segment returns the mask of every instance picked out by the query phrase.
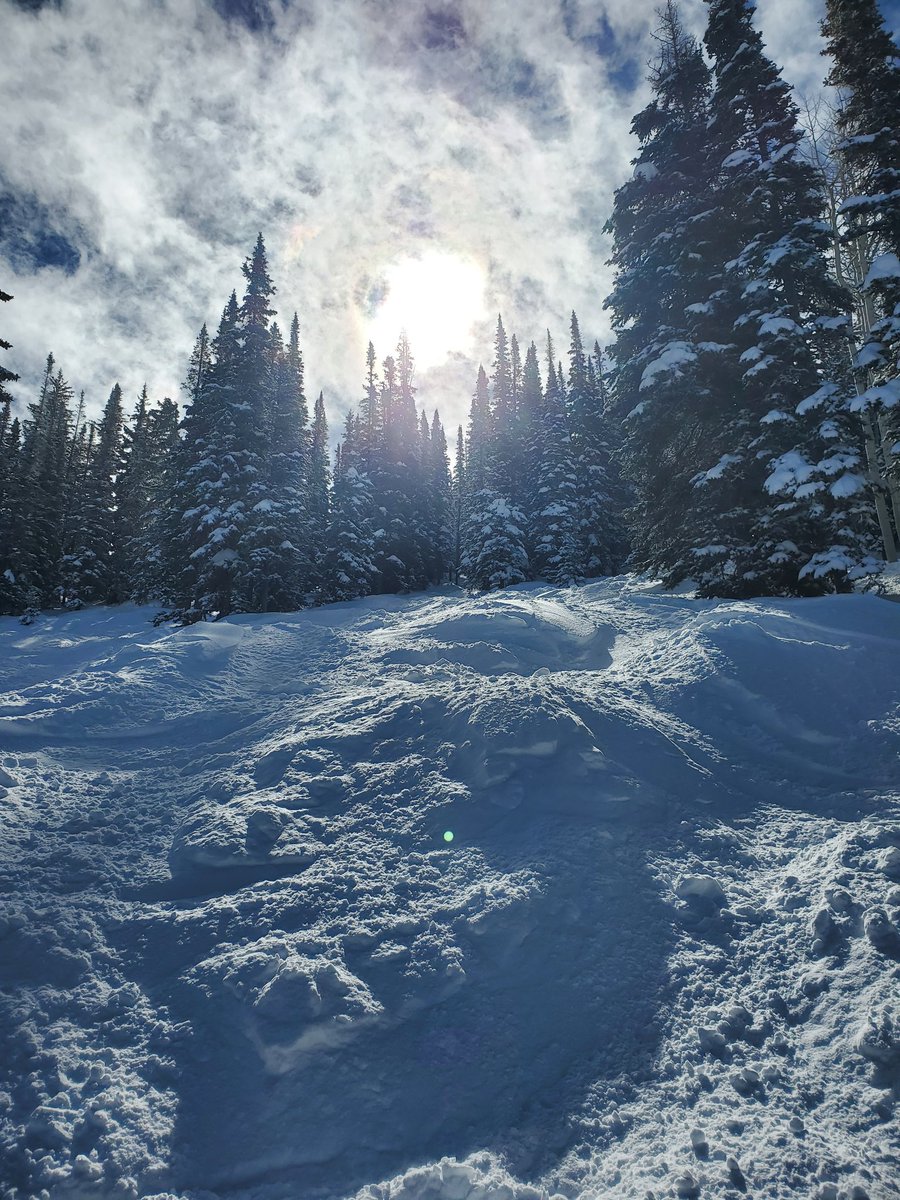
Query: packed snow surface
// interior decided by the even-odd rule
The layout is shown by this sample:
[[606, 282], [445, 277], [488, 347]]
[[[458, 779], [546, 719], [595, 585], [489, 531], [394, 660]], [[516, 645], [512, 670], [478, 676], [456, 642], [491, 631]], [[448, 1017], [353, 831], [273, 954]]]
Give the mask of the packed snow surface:
[[900, 1070], [900, 606], [871, 595], [763, 602], [699, 602], [623, 578], [563, 591], [529, 585], [477, 599], [455, 591], [361, 601], [287, 616], [245, 616], [179, 630], [152, 628], [149, 610], [111, 609], [0, 623], [0, 881], [0, 1192], [7, 1200], [152, 1196], [160, 1200], [504, 1200], [719, 1197], [879, 1200], [900, 1195], [897, 1105]]

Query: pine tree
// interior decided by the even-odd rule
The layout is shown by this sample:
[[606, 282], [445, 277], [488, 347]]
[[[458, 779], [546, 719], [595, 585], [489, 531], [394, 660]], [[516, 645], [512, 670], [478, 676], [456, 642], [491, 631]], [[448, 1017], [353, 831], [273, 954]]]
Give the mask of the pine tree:
[[544, 404], [544, 392], [536, 346], [532, 340], [527, 350], [522, 372], [521, 397], [519, 407], [520, 434], [522, 445], [523, 477], [523, 496], [522, 509], [526, 516], [525, 542], [529, 563], [533, 566], [535, 559], [534, 488], [538, 475], [543, 450], [542, 433], [545, 415]]
[[189, 400], [183, 424], [184, 432], [172, 500], [174, 530], [169, 542], [171, 558], [168, 574], [173, 599], [191, 620], [217, 610], [223, 615], [231, 609], [238, 528], [228, 493], [235, 484], [225, 460], [233, 426], [231, 410], [236, 403], [236, 365], [239, 349], [239, 305], [233, 292], [220, 320], [217, 335], [206, 351], [205, 326], [196, 343], [186, 386]]
[[348, 412], [345, 425], [344, 438], [336, 458], [327, 554], [323, 572], [327, 598], [334, 600], [349, 600], [370, 594], [377, 574], [375, 562], [375, 542], [372, 524], [373, 501], [370, 481], [364, 469], [364, 455], [367, 438], [363, 420]]
[[853, 286], [859, 349], [855, 397], [850, 404], [863, 423], [868, 473], [876, 504], [885, 558], [895, 562], [900, 544], [900, 450], [900, 351], [900, 69], [900, 50], [888, 33], [875, 0], [828, 0], [823, 30], [833, 65], [826, 81], [838, 90], [836, 157], [845, 194], [838, 218], [845, 254], [837, 260], [843, 281]]
[[287, 349], [283, 352], [278, 347], [279, 337], [273, 327], [273, 341], [275, 365], [272, 404], [271, 445], [268, 452], [268, 483], [272, 507], [270, 514], [271, 537], [270, 572], [270, 608], [287, 610], [301, 606], [314, 584], [316, 548], [311, 544], [307, 524], [306, 490], [311, 448], [308, 408], [304, 392], [304, 368], [299, 343], [299, 319], [294, 313]]
[[240, 307], [234, 293], [225, 308], [206, 368], [203, 330], [194, 351], [188, 383], [192, 401], [184, 422], [185, 434], [173, 499], [179, 524], [175, 537], [175, 593], [183, 612], [227, 616], [235, 607], [265, 610], [269, 603], [269, 566], [275, 550], [269, 520], [267, 464], [271, 441], [273, 360], [270, 324], [270, 302], [275, 290], [270, 277], [263, 238], [259, 235], [252, 255], [242, 265], [247, 287]]
[[511, 358], [509, 344], [501, 316], [498, 315], [494, 346], [495, 350], [492, 375], [491, 440], [489, 459], [489, 472], [490, 484], [494, 491], [514, 503], [521, 493], [521, 483], [518, 458], [518, 444]]
[[20, 460], [18, 497], [14, 519], [19, 530], [15, 555], [18, 570], [14, 570], [24, 603], [28, 607], [45, 607], [58, 602], [66, 507], [66, 481], [73, 392], [59, 370], [53, 375], [54, 359], [49, 355], [38, 401], [29, 406], [30, 418], [26, 421]]
[[376, 458], [380, 453], [383, 441], [383, 415], [376, 362], [376, 352], [373, 344], [370, 340], [367, 347], [366, 366], [366, 377], [360, 415], [360, 431], [359, 431], [361, 463], [371, 481], [375, 482]]
[[567, 585], [579, 579], [581, 575], [578, 535], [577, 488], [561, 365], [558, 370], [554, 365], [552, 340], [548, 331], [547, 340], [547, 359], [548, 381], [544, 394], [540, 426], [538, 459], [531, 502], [531, 519], [534, 541], [532, 568], [536, 576], [558, 585]]
[[449, 576], [452, 551], [452, 501], [447, 441], [438, 411], [434, 411], [430, 429], [423, 412], [422, 423], [429, 436], [422, 442], [424, 454], [423, 462], [425, 489], [425, 508], [422, 532], [423, 549], [428, 583], [440, 584]]
[[450, 580], [455, 583], [459, 583], [463, 550], [466, 501], [468, 490], [465, 456], [465, 434], [461, 424], [457, 431], [456, 449], [451, 486], [451, 547], [449, 573]]
[[615, 287], [605, 305], [612, 310], [614, 412], [624, 431], [622, 457], [634, 491], [631, 511], [632, 563], [639, 569], [657, 571], [670, 583], [691, 574], [697, 566], [685, 517], [694, 502], [691, 481], [702, 459], [704, 434], [699, 413], [723, 381], [703, 377], [699, 369], [692, 324], [709, 309], [709, 276], [719, 276], [705, 228], [709, 220], [708, 102], [711, 78], [700, 47], [684, 30], [676, 6], [670, 0], [659, 14], [658, 55], [649, 75], [654, 99], [631, 123], [640, 143], [633, 178], [618, 190], [607, 228], [614, 240]]
[[[17, 381], [19, 376], [0, 364], [0, 428], [2, 428], [4, 409], [7, 414], [7, 423], [9, 419], [8, 413], [11, 406], [12, 397], [6, 386], [8, 383]], [[14, 298], [0, 289], [0, 302], [9, 302]], [[0, 349], [7, 350], [11, 349], [11, 343], [0, 337]]]
[[524, 582], [527, 578], [528, 562], [524, 538], [524, 514], [490, 488], [484, 488], [471, 497], [466, 518], [462, 569], [467, 586], [480, 590], [498, 589]]
[[69, 585], [75, 598], [83, 602], [118, 603], [127, 596], [120, 574], [120, 549], [125, 537], [118, 507], [118, 478], [123, 468], [123, 439], [124, 419], [121, 387], [117, 382], [112, 389], [96, 432], [96, 443], [89, 453], [81, 510], [83, 514], [83, 534], [80, 547], [74, 549], [79, 563], [70, 562]]
[[382, 435], [375, 478], [376, 485], [377, 563], [379, 574], [378, 591], [387, 594], [421, 589], [427, 583], [425, 535], [418, 521], [425, 495], [418, 420], [415, 406], [414, 363], [408, 340], [404, 332], [398, 345], [396, 360], [390, 356], [384, 360], [381, 396]]
[[0, 614], [15, 613], [24, 607], [24, 597], [18, 574], [19, 570], [16, 551], [19, 538], [19, 532], [16, 519], [18, 510], [21, 440], [19, 419], [11, 417], [10, 406], [0, 404]]
[[613, 478], [612, 455], [608, 430], [603, 375], [598, 378], [593, 362], [584, 350], [577, 315], [573, 312], [571, 318], [571, 340], [569, 354], [568, 398], [572, 437], [573, 463], [576, 481], [577, 531], [580, 574], [588, 578], [615, 573], [622, 561], [624, 537]]
[[492, 451], [493, 424], [490, 401], [488, 379], [483, 366], [479, 365], [476, 386], [471, 405], [466, 447], [466, 455], [467, 485], [469, 494], [474, 495], [487, 486], [490, 478], [490, 463]]
[[323, 394], [321, 390], [315, 404], [310, 449], [310, 454], [306, 493], [307, 526], [310, 546], [314, 549], [315, 558], [312, 564], [313, 576], [313, 587], [320, 596], [327, 593], [327, 583], [322, 573], [321, 554], [325, 544], [330, 520], [330, 493], [331, 477], [328, 448], [328, 428]]
[[234, 574], [241, 607], [254, 611], [268, 611], [273, 602], [272, 589], [282, 592], [278, 599], [284, 604], [292, 583], [290, 576], [295, 555], [281, 546], [284, 540], [279, 521], [273, 519], [279, 502], [272, 494], [269, 477], [270, 455], [273, 448], [273, 396], [276, 362], [283, 349], [274, 343], [269, 319], [275, 314], [269, 303], [276, 291], [269, 274], [263, 237], [260, 232], [252, 255], [241, 267], [247, 284], [240, 312], [240, 335], [235, 377], [237, 403], [232, 405], [232, 428], [226, 469], [230, 478], [230, 514], [238, 533], [233, 547], [237, 557]]
[[180, 446], [178, 408], [170, 398], [165, 398], [157, 408], [151, 407], [145, 384], [124, 435], [125, 466], [118, 482], [118, 504], [122, 542], [120, 554], [120, 575], [123, 595], [138, 603], [167, 599], [168, 591], [165, 578], [165, 540], [168, 530], [168, 502], [175, 476]]
[[702, 552], [701, 586], [705, 595], [790, 594], [843, 588], [865, 566], [872, 530], [860, 526], [857, 498], [865, 486], [860, 446], [855, 444], [838, 384], [824, 376], [822, 368], [837, 354], [834, 340], [848, 298], [828, 274], [825, 254], [830, 242], [813, 171], [797, 151], [801, 140], [795, 104], [775, 65], [765, 56], [749, 0], [711, 0], [706, 44], [714, 64], [715, 84], [711, 107], [709, 158], [715, 204], [709, 230], [720, 268], [699, 325], [707, 328], [707, 339], [693, 342], [696, 355], [728, 390], [719, 388], [706, 422], [707, 468], [694, 477], [694, 553]]
[[85, 420], [85, 402], [83, 391], [80, 395], [67, 448], [64, 487], [64, 502], [61, 543], [62, 551], [57, 580], [60, 601], [72, 609], [102, 601], [105, 580], [104, 565], [97, 553], [97, 544], [105, 524], [101, 516], [99, 535], [96, 526], [98, 514], [94, 469], [98, 440], [98, 422]]

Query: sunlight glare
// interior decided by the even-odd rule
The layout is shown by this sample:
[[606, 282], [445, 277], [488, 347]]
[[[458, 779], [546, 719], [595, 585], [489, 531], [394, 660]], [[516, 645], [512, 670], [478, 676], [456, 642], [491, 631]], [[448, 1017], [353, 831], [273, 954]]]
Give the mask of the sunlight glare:
[[486, 317], [484, 271], [477, 263], [446, 252], [430, 251], [420, 258], [404, 260], [385, 268], [386, 296], [367, 327], [367, 339], [373, 342], [380, 359], [394, 353], [401, 331], [406, 330], [417, 367], [427, 369], [441, 364], [454, 352], [470, 352], [474, 325]]

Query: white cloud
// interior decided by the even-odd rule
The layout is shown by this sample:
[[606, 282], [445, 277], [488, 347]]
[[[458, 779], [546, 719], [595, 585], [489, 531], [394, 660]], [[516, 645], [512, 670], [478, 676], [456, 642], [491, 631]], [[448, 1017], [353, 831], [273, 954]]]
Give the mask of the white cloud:
[[[266, 237], [283, 323], [299, 310], [310, 393], [325, 389], [334, 425], [361, 393], [369, 297], [392, 263], [435, 250], [476, 264], [485, 274], [487, 315], [477, 320], [476, 341], [488, 361], [496, 311], [524, 343], [550, 327], [564, 350], [569, 311], [578, 310], [586, 336], [605, 335], [602, 304], [609, 282], [602, 226], [634, 148], [627, 128], [645, 89], [625, 95], [607, 82], [635, 46], [643, 63], [654, 2], [443, 0], [421, 5], [402, 0], [311, 0], [278, 9], [275, 28], [264, 38], [224, 21], [200, 0], [69, 0], [62, 12], [46, 7], [37, 18], [1, 2], [5, 36], [0, 163], [14, 191], [38, 196], [82, 250], [75, 275], [46, 267], [34, 275], [1, 263], [3, 287], [16, 295], [0, 316], [15, 350], [7, 358], [23, 377], [17, 395], [28, 400], [47, 352], [52, 349], [69, 380], [98, 408], [117, 377], [131, 396], [148, 380], [153, 395], [175, 394], [196, 331], [205, 319], [214, 327], [259, 229]], [[782, 48], [798, 72], [818, 77], [822, 63], [806, 29], [812, 2], [767, 0], [760, 14], [774, 54]], [[449, 364], [419, 373], [420, 401], [440, 406], [448, 428], [465, 417], [478, 358], [455, 355]], [[699, 28], [705, 5], [689, 0], [687, 17]]]

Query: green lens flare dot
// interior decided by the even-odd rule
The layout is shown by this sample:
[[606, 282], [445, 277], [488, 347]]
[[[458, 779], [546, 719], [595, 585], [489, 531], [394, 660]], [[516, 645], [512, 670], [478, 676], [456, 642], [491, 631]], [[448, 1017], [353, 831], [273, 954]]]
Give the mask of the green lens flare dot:
[[443, 833], [443, 840], [447, 843], [451, 843], [454, 839], [454, 832], [448, 830]]

